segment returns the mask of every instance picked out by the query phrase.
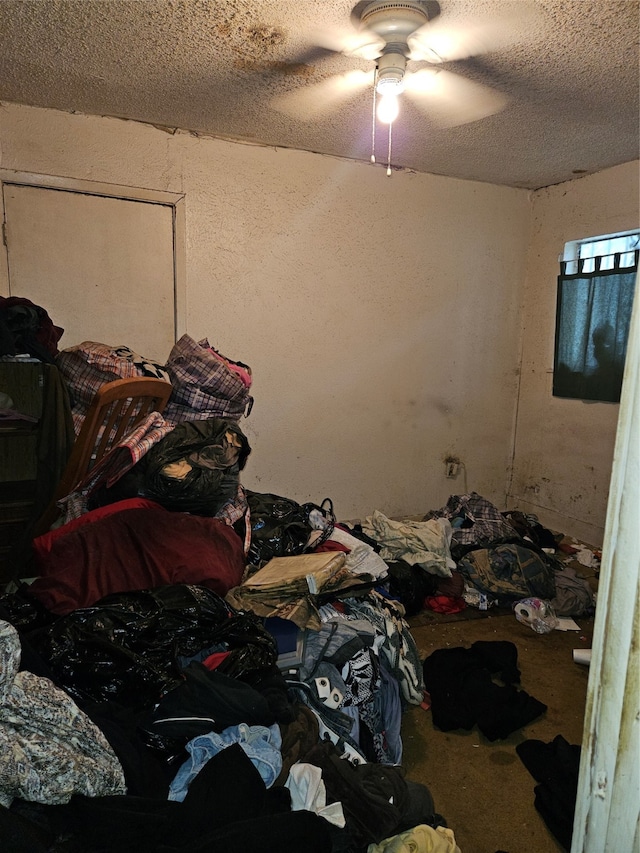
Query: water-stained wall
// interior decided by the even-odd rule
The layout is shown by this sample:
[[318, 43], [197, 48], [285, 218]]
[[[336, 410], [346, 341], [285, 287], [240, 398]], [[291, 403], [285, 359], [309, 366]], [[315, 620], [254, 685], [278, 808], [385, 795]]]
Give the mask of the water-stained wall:
[[558, 261], [568, 241], [637, 228], [640, 222], [639, 170], [637, 162], [619, 166], [591, 176], [538, 191], [532, 195], [532, 233], [522, 307], [523, 351], [512, 482], [509, 491], [509, 503], [538, 515], [544, 524], [582, 538], [594, 545], [602, 544], [619, 404], [565, 399], [552, 396], [552, 388]]
[[[580, 235], [567, 227], [563, 191], [573, 194], [576, 226], [587, 209], [600, 204], [596, 190], [583, 196], [579, 182], [537, 194], [533, 208], [536, 226], [525, 284], [532, 197], [527, 191], [408, 172], [386, 176], [384, 169], [307, 153], [234, 143], [129, 122], [5, 104], [0, 108], [0, 168], [184, 194], [184, 232], [186, 267], [185, 319], [187, 332], [253, 367], [255, 406], [249, 418], [240, 422], [254, 448], [242, 478], [247, 487], [316, 502], [331, 496], [341, 518], [363, 517], [377, 508], [389, 515], [414, 514], [441, 506], [450, 494], [474, 489], [504, 507], [511, 471], [519, 382], [521, 317], [525, 318], [524, 370], [544, 371], [548, 367], [555, 295], [555, 265], [563, 240]], [[532, 412], [545, 395], [546, 372], [540, 384], [524, 377], [520, 389], [513, 497], [532, 498], [527, 484], [543, 483], [553, 465], [542, 464], [545, 418], [532, 419]], [[574, 420], [588, 447], [599, 446], [602, 429], [613, 430], [611, 413], [590, 424], [589, 417]], [[594, 177], [609, 189], [609, 221], [613, 221], [622, 178]], [[567, 478], [580, 455], [578, 434], [562, 464]], [[457, 478], [446, 479], [445, 457], [460, 459]], [[584, 465], [610, 467], [610, 448]], [[609, 230], [597, 219], [589, 230]], [[561, 511], [563, 491], [554, 505]]]

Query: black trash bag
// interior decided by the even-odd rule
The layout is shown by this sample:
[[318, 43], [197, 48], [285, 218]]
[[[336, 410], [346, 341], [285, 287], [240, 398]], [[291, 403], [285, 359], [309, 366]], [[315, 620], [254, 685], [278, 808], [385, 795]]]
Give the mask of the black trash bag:
[[236, 497], [240, 472], [244, 467], [251, 450], [248, 440], [234, 420], [220, 418], [210, 418], [205, 420], [187, 421], [179, 424], [159, 442], [151, 448], [134, 468], [139, 484], [138, 489], [141, 496], [154, 500], [169, 510], [190, 512], [194, 514], [213, 517], [228, 502]]
[[405, 615], [410, 618], [425, 609], [425, 597], [437, 594], [438, 577], [427, 572], [419, 566], [410, 564], [402, 560], [388, 562], [388, 587], [391, 595], [398, 598], [405, 608]]
[[0, 297], [0, 355], [28, 354], [46, 363], [54, 364], [59, 351], [57, 345], [64, 331], [61, 327], [54, 325], [46, 310], [23, 297]]
[[320, 506], [313, 503], [300, 504], [291, 499], [270, 493], [259, 493], [246, 490], [246, 498], [248, 503], [251, 528], [251, 542], [247, 559], [250, 564], [259, 566], [275, 557], [294, 556], [316, 548], [330, 537], [335, 525], [335, 517], [331, 500], [326, 497]]
[[20, 581], [15, 591], [0, 593], [0, 618], [10, 623], [18, 630], [25, 633], [50, 624], [58, 617], [51, 612], [30, 592], [29, 585]]
[[32, 638], [38, 652], [53, 672], [56, 680], [78, 703], [115, 701], [131, 709], [146, 709], [182, 681], [179, 658], [189, 658], [206, 649], [218, 646], [229, 652], [220, 668], [227, 675], [238, 677], [248, 672], [272, 666], [277, 658], [277, 646], [259, 619], [252, 614], [237, 611], [215, 592], [201, 586], [177, 584], [152, 590], [118, 593], [107, 596], [91, 607], [78, 609], [59, 619]]

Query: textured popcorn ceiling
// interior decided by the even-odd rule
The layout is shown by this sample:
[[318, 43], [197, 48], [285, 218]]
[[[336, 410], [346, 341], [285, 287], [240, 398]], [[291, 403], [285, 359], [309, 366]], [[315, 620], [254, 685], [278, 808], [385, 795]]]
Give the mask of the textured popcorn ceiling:
[[[371, 91], [367, 88], [310, 119], [320, 102], [318, 85], [331, 76], [355, 70], [373, 70], [374, 63], [317, 48], [317, 29], [351, 29], [352, 0], [25, 0], [1, 0], [0, 5], [0, 101], [130, 119], [221, 137], [369, 161], [371, 150]], [[539, 188], [635, 159], [639, 156], [638, 0], [439, 0], [439, 21], [482, 22], [494, 15], [534, 6], [538, 14], [514, 18], [508, 44], [476, 58], [448, 64], [445, 68], [491, 86], [510, 98], [504, 111], [469, 124], [443, 129], [403, 95], [402, 112], [393, 129], [393, 165], [409, 169], [518, 187]], [[294, 115], [273, 108], [280, 96], [296, 91], [301, 95]], [[386, 139], [378, 133], [378, 160], [386, 159]]]

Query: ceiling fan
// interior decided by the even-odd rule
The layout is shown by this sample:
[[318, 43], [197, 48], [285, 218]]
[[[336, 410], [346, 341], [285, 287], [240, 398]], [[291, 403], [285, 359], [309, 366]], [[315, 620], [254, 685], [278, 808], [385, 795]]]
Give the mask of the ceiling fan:
[[399, 98], [404, 93], [438, 125], [449, 127], [477, 121], [499, 112], [508, 100], [500, 91], [443, 67], [448, 62], [458, 62], [513, 43], [516, 25], [521, 26], [526, 15], [530, 15], [533, 7], [524, 0], [515, 5], [506, 3], [512, 14], [462, 24], [440, 18], [440, 4], [431, 0], [368, 0], [355, 5], [351, 15], [352, 29], [343, 32], [321, 31], [314, 34], [316, 47], [370, 62], [374, 65], [368, 72], [358, 68], [286, 94], [271, 101], [274, 108], [302, 120], [316, 119], [340, 101], [353, 97], [366, 87], [373, 88], [375, 136], [375, 118], [391, 126], [399, 111]]

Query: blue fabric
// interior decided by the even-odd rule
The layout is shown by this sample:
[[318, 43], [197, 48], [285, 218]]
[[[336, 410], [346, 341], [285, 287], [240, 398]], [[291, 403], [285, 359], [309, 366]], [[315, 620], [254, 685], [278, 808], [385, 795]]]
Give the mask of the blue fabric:
[[382, 658], [381, 665], [381, 683], [380, 688], [374, 696], [374, 702], [379, 710], [385, 732], [388, 755], [392, 764], [401, 764], [403, 748], [401, 734], [402, 710], [399, 685], [394, 675], [388, 670], [386, 661]]
[[170, 786], [168, 799], [183, 802], [190, 784], [205, 764], [220, 751], [238, 742], [260, 774], [267, 788], [273, 785], [282, 768], [282, 756], [281, 751], [282, 741], [279, 726], [275, 724], [268, 728], [263, 726], [252, 726], [242, 723], [237, 726], [232, 726], [219, 733], [212, 732], [198, 736], [189, 741], [186, 746], [189, 757], [178, 770]]

